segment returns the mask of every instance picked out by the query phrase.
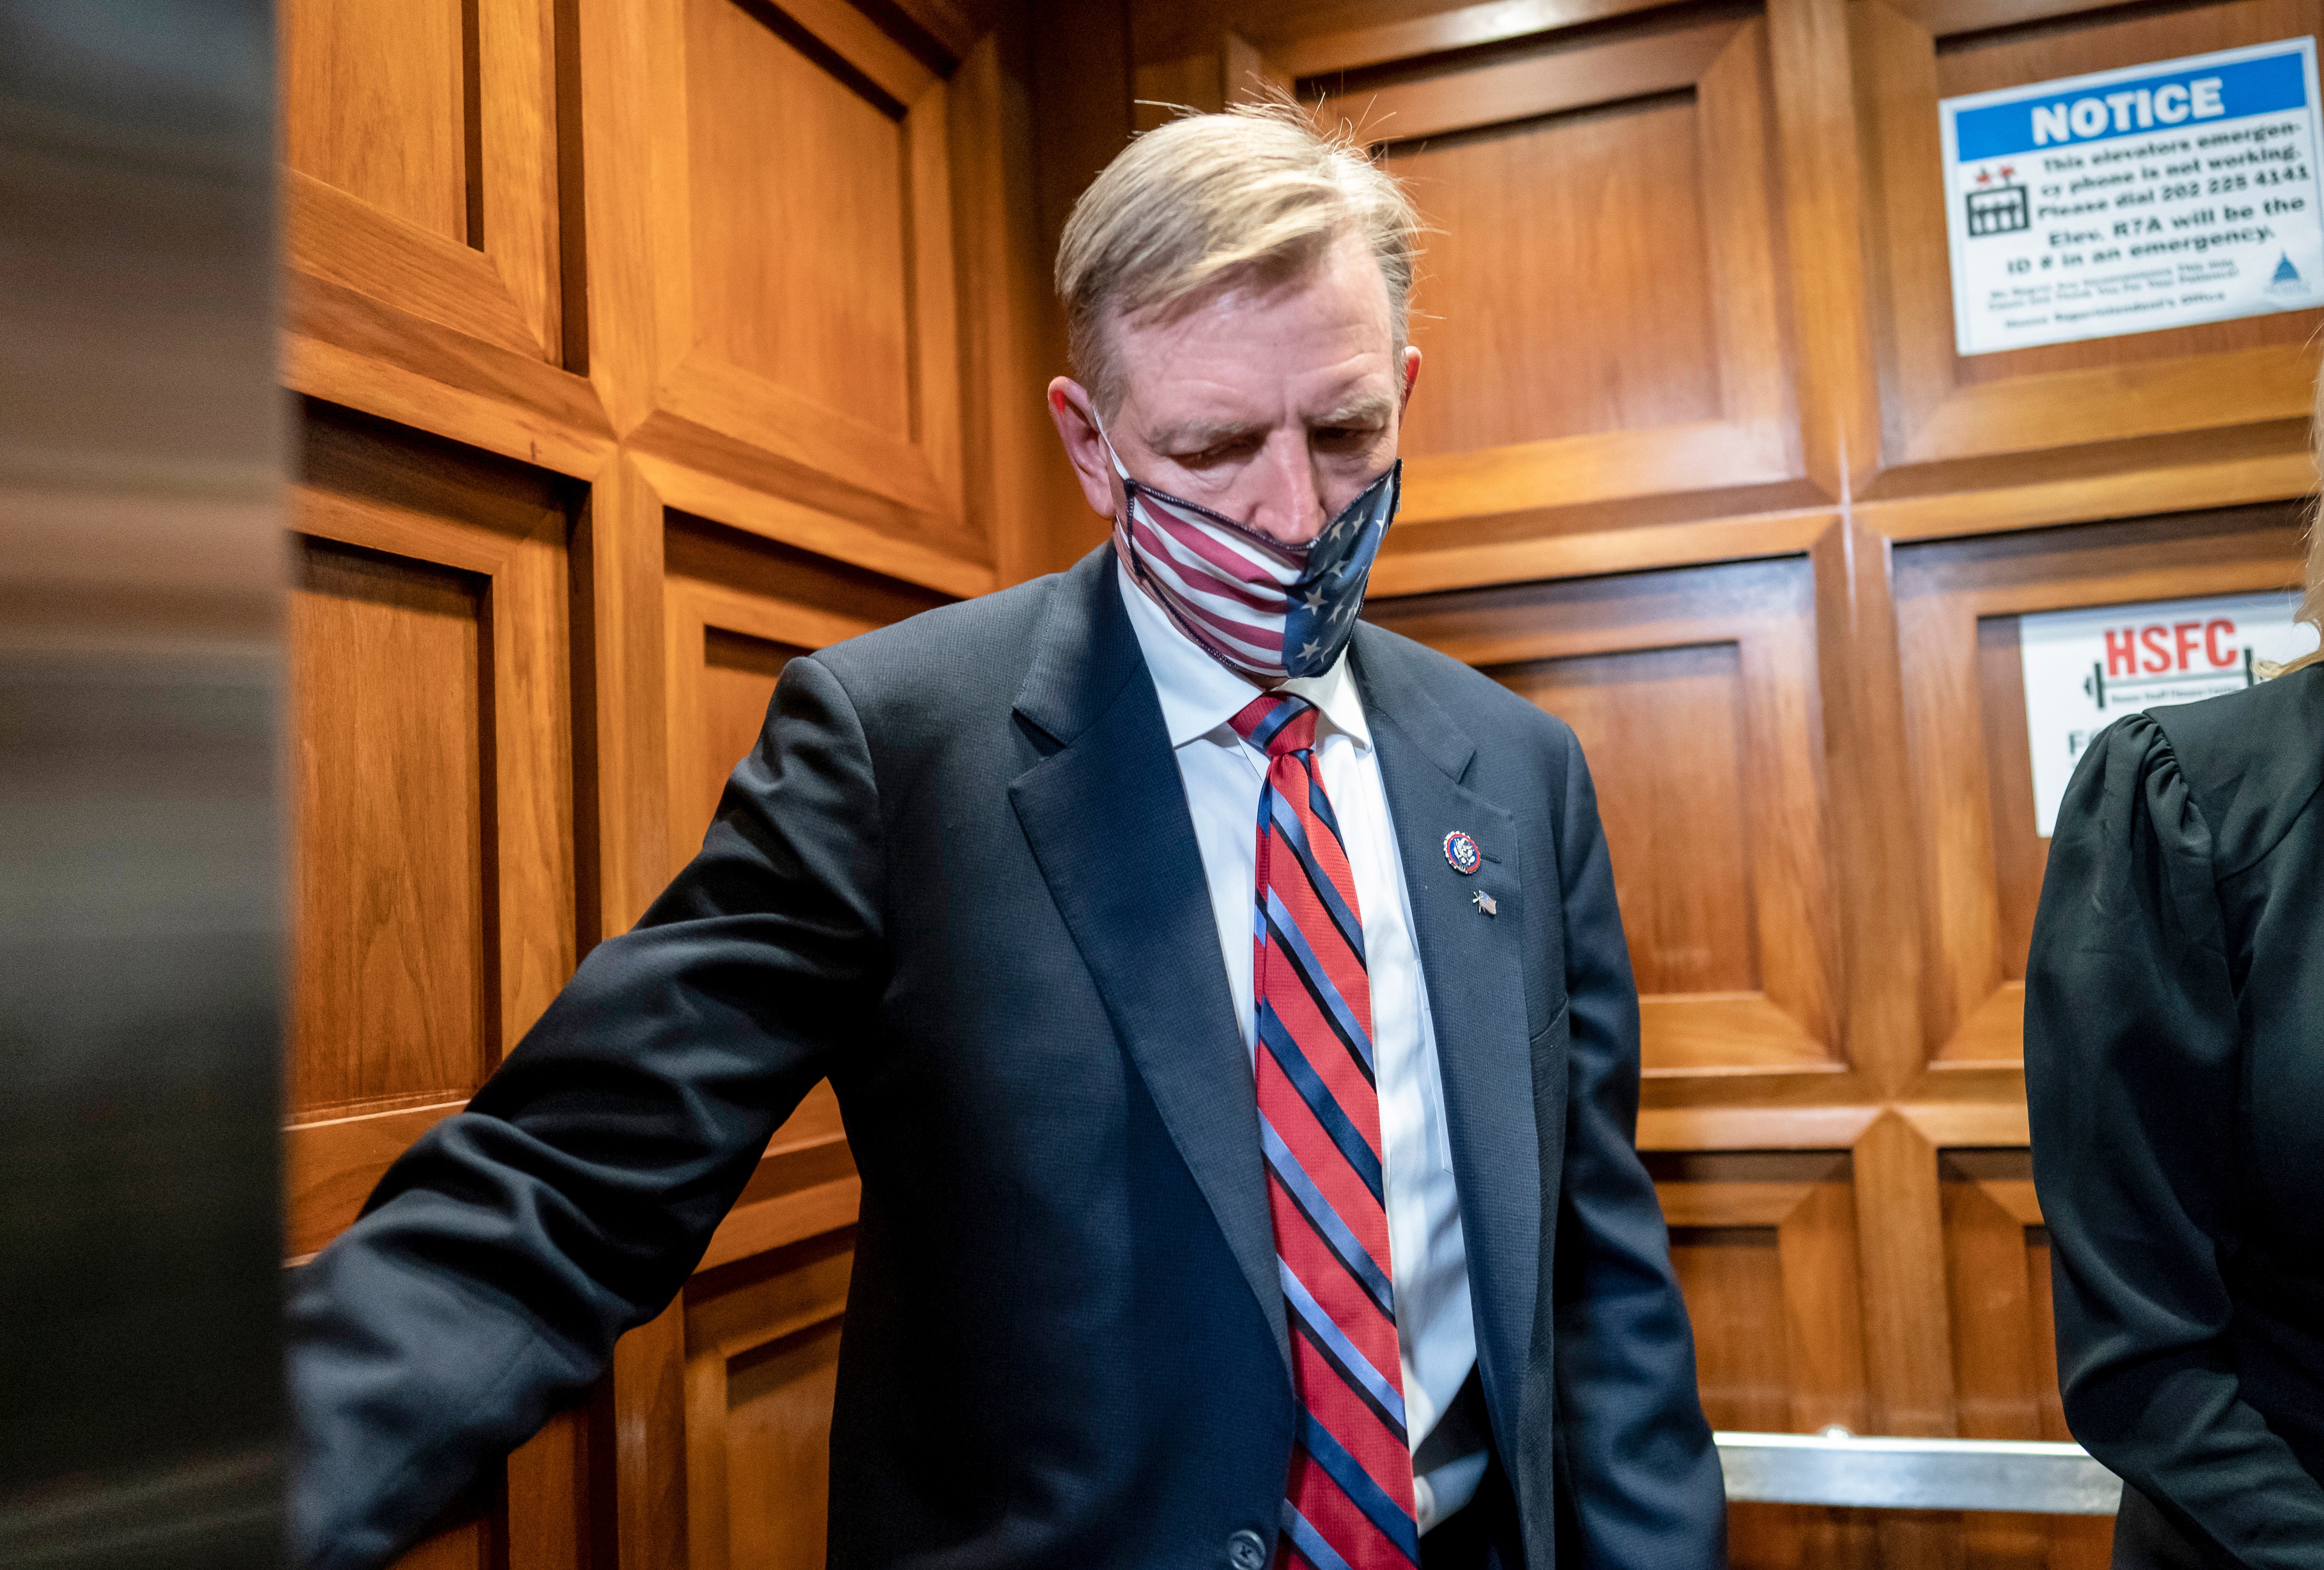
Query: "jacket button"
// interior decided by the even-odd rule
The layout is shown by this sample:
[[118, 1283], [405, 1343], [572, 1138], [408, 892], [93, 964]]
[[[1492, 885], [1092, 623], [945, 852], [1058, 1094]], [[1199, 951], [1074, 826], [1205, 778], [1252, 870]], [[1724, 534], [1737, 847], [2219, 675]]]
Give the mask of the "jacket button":
[[1235, 1531], [1228, 1539], [1227, 1558], [1231, 1570], [1263, 1570], [1266, 1561], [1265, 1545], [1258, 1533], [1248, 1529]]

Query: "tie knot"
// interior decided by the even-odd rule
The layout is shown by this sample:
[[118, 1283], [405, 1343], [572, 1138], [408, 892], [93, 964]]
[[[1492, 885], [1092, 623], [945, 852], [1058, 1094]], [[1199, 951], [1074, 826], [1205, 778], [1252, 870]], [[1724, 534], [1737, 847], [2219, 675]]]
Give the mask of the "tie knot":
[[1231, 718], [1231, 725], [1245, 740], [1265, 751], [1271, 757], [1278, 757], [1313, 748], [1318, 712], [1309, 701], [1291, 694], [1267, 693], [1254, 700]]

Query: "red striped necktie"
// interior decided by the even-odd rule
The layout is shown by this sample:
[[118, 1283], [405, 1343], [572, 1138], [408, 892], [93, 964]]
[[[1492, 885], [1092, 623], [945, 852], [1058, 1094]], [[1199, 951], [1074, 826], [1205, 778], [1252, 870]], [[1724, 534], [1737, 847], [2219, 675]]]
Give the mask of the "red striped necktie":
[[1258, 815], [1254, 971], [1257, 1099], [1280, 1274], [1291, 1330], [1298, 1427], [1282, 1510], [1277, 1564], [1334, 1570], [1409, 1570], [1420, 1558], [1393, 1296], [1368, 976], [1357, 893], [1335, 815], [1314, 765], [1315, 709], [1302, 698], [1268, 694], [1253, 701], [1231, 721], [1236, 731], [1269, 758]]

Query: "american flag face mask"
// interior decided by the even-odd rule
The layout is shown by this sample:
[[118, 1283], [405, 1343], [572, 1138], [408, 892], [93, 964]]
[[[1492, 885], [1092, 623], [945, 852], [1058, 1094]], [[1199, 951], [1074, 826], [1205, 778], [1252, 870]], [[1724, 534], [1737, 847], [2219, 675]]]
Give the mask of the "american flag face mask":
[[1400, 500], [1400, 459], [1372, 482], [1308, 545], [1293, 547], [1198, 504], [1171, 495], [1130, 478], [1107, 439], [1108, 451], [1125, 490], [1126, 506], [1112, 532], [1116, 553], [1127, 570], [1192, 641], [1232, 670], [1265, 681], [1321, 675], [1330, 669], [1351, 639], [1373, 560]]

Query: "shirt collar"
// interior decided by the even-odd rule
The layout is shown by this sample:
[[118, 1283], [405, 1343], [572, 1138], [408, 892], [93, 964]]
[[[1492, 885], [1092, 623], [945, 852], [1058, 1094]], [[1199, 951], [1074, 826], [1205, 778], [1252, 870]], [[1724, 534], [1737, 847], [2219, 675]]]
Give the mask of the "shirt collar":
[[[1138, 588], [1117, 560], [1117, 583], [1152, 678], [1174, 751], [1197, 739], [1220, 738], [1240, 743], [1227, 723], [1258, 694], [1256, 689], [1185, 637], [1153, 601]], [[1369, 750], [1372, 739], [1345, 649], [1323, 675], [1288, 680], [1277, 690], [1305, 698], [1318, 709], [1323, 721], [1348, 736], [1360, 750]]]

